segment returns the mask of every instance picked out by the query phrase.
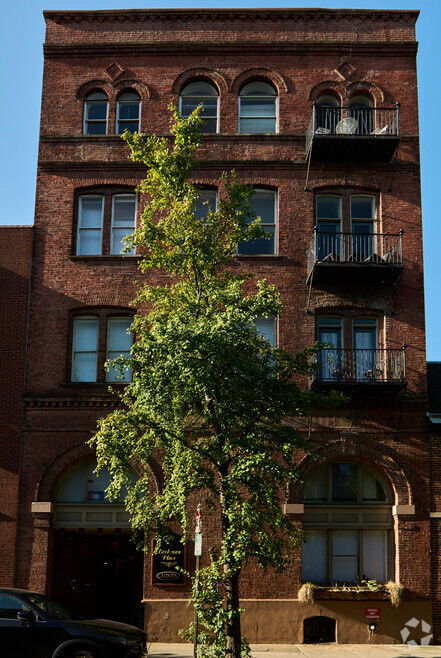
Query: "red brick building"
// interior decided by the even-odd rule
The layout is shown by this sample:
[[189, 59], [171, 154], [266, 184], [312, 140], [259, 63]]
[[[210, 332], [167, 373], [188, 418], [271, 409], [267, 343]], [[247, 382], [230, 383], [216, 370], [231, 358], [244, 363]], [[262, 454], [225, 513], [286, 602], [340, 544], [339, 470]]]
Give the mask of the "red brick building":
[[[139, 622], [140, 600], [144, 600], [144, 620], [151, 639], [171, 640], [188, 617], [188, 588], [153, 582], [150, 557], [144, 561], [131, 545], [128, 519], [121, 502], [109, 503], [104, 499], [105, 478], [93, 475], [93, 452], [85, 443], [95, 432], [96, 421], [117, 404], [107, 388], [113, 376], [102, 368], [106, 358], [128, 350], [127, 337], [137, 274], [137, 255], [120, 255], [120, 238], [133, 229], [140, 209], [135, 190], [144, 169], [128, 160], [128, 149], [117, 134], [127, 128], [148, 133], [167, 133], [170, 101], [187, 113], [202, 100], [205, 108], [205, 134], [194, 179], [210, 202], [215, 203], [221, 171], [235, 168], [243, 180], [256, 188], [253, 204], [272, 239], [241, 245], [233, 264], [277, 284], [286, 307], [280, 318], [261, 327], [274, 341], [295, 352], [319, 339], [331, 345], [320, 354], [320, 368], [310, 385], [318, 390], [343, 389], [351, 400], [337, 411], [319, 410], [309, 419], [292, 419], [316, 446], [316, 458], [297, 455], [303, 484], [289, 492], [285, 513], [307, 532], [292, 569], [282, 574], [262, 574], [251, 566], [242, 576], [244, 633], [249, 641], [298, 642], [326, 639], [342, 642], [402, 642], [405, 622], [414, 617], [432, 626], [430, 533], [429, 460], [426, 420], [426, 384], [415, 26], [418, 11], [388, 11], [275, 9], [263, 10], [45, 11], [46, 37], [21, 459], [20, 509], [14, 578], [8, 562], [5, 583], [44, 591], [81, 612]], [[395, 610], [382, 592], [357, 591], [354, 584], [363, 580], [398, 581], [405, 587], [403, 603]], [[304, 580], [321, 586], [315, 605], [300, 604], [296, 593]], [[368, 632], [372, 615], [379, 630]], [[428, 635], [426, 625], [411, 632]], [[152, 464], [152, 478], [161, 465]]]

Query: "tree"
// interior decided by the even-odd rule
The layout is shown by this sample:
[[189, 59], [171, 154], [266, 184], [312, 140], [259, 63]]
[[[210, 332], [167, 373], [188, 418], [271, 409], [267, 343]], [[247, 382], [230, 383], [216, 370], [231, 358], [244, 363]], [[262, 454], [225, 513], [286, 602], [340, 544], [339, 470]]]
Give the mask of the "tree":
[[[142, 253], [140, 268], [145, 273], [151, 268], [165, 276], [165, 285], [140, 284], [136, 304], [147, 311], [134, 317], [133, 327], [135, 339], [130, 359], [118, 358], [119, 368], [130, 367], [134, 376], [121, 395], [122, 406], [102, 420], [93, 442], [96, 446], [99, 467], [107, 466], [112, 473], [111, 494], [128, 487], [126, 503], [135, 529], [142, 530], [146, 547], [151, 536], [165, 536], [173, 522], [179, 524], [185, 541], [188, 529], [188, 500], [197, 492], [203, 492], [205, 504], [218, 519], [221, 541], [210, 553], [209, 564], [200, 571], [200, 586], [194, 602], [207, 633], [214, 640], [209, 654], [206, 648], [203, 655], [240, 657], [241, 653], [239, 578], [243, 565], [255, 558], [262, 567], [284, 568], [297, 535], [281, 509], [287, 485], [298, 477], [292, 458], [294, 448], [306, 447], [298, 432], [284, 420], [287, 415], [305, 415], [314, 407], [336, 404], [336, 394], [326, 398], [299, 388], [295, 379], [311, 371], [310, 360], [317, 350], [316, 346], [294, 356], [269, 344], [256, 329], [254, 322], [259, 317], [276, 317], [283, 309], [276, 287], [244, 274], [233, 274], [228, 268], [228, 260], [236, 253], [238, 242], [265, 236], [257, 219], [252, 220], [249, 201], [252, 190], [243, 185], [236, 174], [222, 175], [223, 192], [214, 211], [207, 206], [204, 221], [194, 215], [199, 192], [189, 181], [195, 164], [194, 153], [201, 140], [198, 110], [185, 120], [173, 110], [172, 138], [124, 134], [134, 160], [146, 163], [147, 173], [139, 188], [147, 199], [140, 226], [128, 242]], [[164, 480], [161, 493], [149, 491], [147, 463], [153, 454], [160, 453]], [[144, 475], [133, 485], [127, 470], [128, 461], [135, 461]]]

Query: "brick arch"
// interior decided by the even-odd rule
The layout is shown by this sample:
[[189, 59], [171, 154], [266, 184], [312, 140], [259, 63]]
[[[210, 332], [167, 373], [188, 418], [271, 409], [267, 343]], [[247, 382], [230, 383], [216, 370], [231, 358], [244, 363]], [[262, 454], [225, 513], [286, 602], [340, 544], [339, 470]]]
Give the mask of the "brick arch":
[[88, 94], [90, 92], [96, 89], [99, 89], [105, 92], [110, 100], [114, 93], [112, 86], [108, 82], [104, 80], [93, 80], [85, 83], [78, 89], [75, 96], [77, 100], [83, 101]]
[[385, 98], [384, 92], [377, 86], [367, 81], [356, 81], [347, 85], [346, 94], [346, 99], [347, 105], [351, 98], [356, 95], [367, 95], [371, 97], [374, 103], [374, 106], [378, 106], [380, 104], [384, 102]]
[[327, 462], [338, 459], [358, 459], [367, 464], [379, 472], [390, 486], [394, 496], [396, 505], [413, 505], [413, 493], [408, 478], [399, 464], [389, 455], [367, 444], [362, 439], [346, 438], [331, 442], [317, 448], [313, 455], [308, 455], [302, 459], [297, 468], [302, 481], [291, 487], [289, 493], [289, 501], [293, 503], [301, 503], [304, 483], [308, 480], [316, 469]]
[[150, 89], [146, 84], [133, 80], [121, 80], [113, 85], [114, 92], [117, 97], [118, 95], [124, 91], [135, 90], [139, 93], [142, 102], [150, 100], [151, 96]]
[[171, 90], [173, 94], [179, 94], [184, 85], [194, 80], [203, 78], [213, 83], [217, 88], [220, 94], [228, 92], [228, 84], [224, 76], [216, 71], [208, 68], [196, 67], [186, 70], [177, 76], [173, 83]]
[[311, 102], [316, 102], [320, 96], [327, 94], [336, 96], [338, 101], [340, 99], [340, 104], [344, 106], [344, 102], [346, 94], [346, 90], [344, 85], [340, 83], [331, 80], [327, 80], [319, 83], [313, 87], [311, 89], [309, 93], [308, 98]]
[[254, 80], [259, 79], [264, 81], [267, 80], [272, 83], [275, 87], [279, 96], [289, 92], [288, 85], [284, 77], [278, 72], [266, 67], [262, 67], [258, 68], [251, 68], [244, 71], [235, 78], [231, 86], [231, 92], [238, 94], [243, 85]]
[[[52, 500], [56, 484], [61, 476], [71, 467], [76, 463], [83, 460], [92, 458], [96, 456], [95, 450], [83, 442], [67, 449], [52, 460], [47, 466], [36, 488], [35, 501], [47, 502]], [[156, 492], [160, 492], [160, 470], [159, 465], [152, 461], [152, 463], [147, 465], [149, 480], [153, 485]], [[129, 461], [130, 466], [139, 474], [141, 470], [134, 461]]]

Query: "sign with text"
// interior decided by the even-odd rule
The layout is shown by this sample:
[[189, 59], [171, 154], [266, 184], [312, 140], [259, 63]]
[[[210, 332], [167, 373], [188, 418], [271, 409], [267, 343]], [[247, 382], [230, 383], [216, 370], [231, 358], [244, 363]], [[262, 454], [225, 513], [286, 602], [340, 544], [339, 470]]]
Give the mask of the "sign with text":
[[381, 612], [379, 608], [365, 608], [365, 620], [380, 620], [381, 618]]
[[179, 570], [184, 568], [185, 556], [185, 546], [181, 543], [181, 539], [180, 535], [172, 533], [167, 540], [163, 539], [158, 547], [157, 542], [158, 540], [154, 540], [153, 545], [154, 550], [153, 557], [152, 584], [171, 585], [180, 585], [184, 584], [184, 574]]
[[195, 536], [195, 542], [194, 555], [198, 557], [199, 556], [201, 556], [202, 552], [202, 534], [200, 533], [196, 533]]

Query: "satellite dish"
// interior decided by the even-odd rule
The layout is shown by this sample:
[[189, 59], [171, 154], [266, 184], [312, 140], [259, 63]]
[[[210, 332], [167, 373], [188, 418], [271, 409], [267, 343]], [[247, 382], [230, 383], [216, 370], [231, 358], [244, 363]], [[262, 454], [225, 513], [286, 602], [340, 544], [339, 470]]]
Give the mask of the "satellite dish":
[[336, 134], [342, 134], [351, 135], [355, 133], [358, 127], [358, 121], [352, 117], [348, 117], [341, 120], [337, 125], [335, 129]]

